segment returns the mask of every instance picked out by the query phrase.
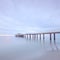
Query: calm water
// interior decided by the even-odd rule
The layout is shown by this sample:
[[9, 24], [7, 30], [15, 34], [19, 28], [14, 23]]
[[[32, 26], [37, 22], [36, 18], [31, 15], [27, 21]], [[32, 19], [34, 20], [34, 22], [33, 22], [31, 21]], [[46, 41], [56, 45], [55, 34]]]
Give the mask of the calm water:
[[[51, 44], [50, 46], [50, 42], [48, 38], [47, 37], [43, 43], [43, 40], [39, 41], [41, 40], [29, 40], [21, 38], [17, 38], [12, 36], [2, 36], [4, 37], [0, 36], [0, 60], [26, 60], [24, 59], [29, 60], [29, 59], [32, 60], [41, 56], [45, 53], [47, 52], [45, 51], [49, 51], [52, 50], [50, 51], [60, 49], [60, 38], [56, 38], [56, 44]], [[52, 40], [52, 42], [53, 42], [53, 41]]]

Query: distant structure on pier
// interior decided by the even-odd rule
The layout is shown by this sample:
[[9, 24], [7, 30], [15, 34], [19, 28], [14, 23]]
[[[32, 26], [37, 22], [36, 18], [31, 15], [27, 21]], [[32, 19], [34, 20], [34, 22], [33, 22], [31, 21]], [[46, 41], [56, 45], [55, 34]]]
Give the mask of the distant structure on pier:
[[14, 36], [18, 37], [22, 37], [23, 39], [24, 35], [19, 33]]

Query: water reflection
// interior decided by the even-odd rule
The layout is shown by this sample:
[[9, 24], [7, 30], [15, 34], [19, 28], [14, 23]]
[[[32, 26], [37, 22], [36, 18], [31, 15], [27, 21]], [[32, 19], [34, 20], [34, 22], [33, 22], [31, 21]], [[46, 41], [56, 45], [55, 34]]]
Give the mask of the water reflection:
[[[56, 41], [56, 40], [51, 41], [53, 40], [48, 40], [50, 42], [47, 42], [47, 40], [41, 40], [31, 39], [32, 40], [28, 39], [28, 41], [33, 42], [40, 43], [40, 46], [43, 46], [44, 50], [46, 48], [47, 49], [46, 45], [47, 46], [49, 47], [47, 48], [51, 48], [53, 50], [51, 51], [57, 50], [58, 52], [59, 49], [57, 44], [58, 44]], [[51, 46], [49, 46], [49, 45], [50, 45]]]
[[[51, 46], [52, 50], [54, 50], [54, 47], [58, 50], [58, 47], [56, 41], [54, 43], [50, 42], [50, 40], [37, 40], [36, 38], [34, 41], [33, 39], [30, 40], [30, 39], [27, 40], [27, 39], [23, 39], [23, 38], [15, 38], [15, 37], [2, 37], [2, 38], [0, 38], [1, 40], [3, 40], [4, 42], [6, 42], [6, 43], [10, 43], [10, 45], [7, 44], [8, 45], [8, 47], [5, 46], [3, 46], [0, 44], [0, 54], [4, 58], [5, 57], [5, 60], [9, 60], [9, 59], [12, 60], [11, 58], [18, 58], [18, 57], [23, 59], [24, 57], [27, 57], [28, 58], [28, 55], [30, 57], [32, 56], [33, 57], [39, 56], [44, 53], [44, 51], [46, 51], [46, 48], [47, 50], [50, 49]], [[3, 44], [3, 45], [6, 45], [6, 44]], [[3, 47], [2, 49], [1, 47]], [[6, 59], [7, 57], [8, 59]], [[2, 60], [4, 60], [3, 58]], [[55, 46], [53, 47], [53, 46]], [[4, 55], [4, 54], [6, 54]], [[9, 57], [11, 57], [9, 58]], [[1, 58], [0, 59], [1, 60]], [[11, 43], [10, 42], [11, 42]], [[2, 55], [1, 54], [2, 54]], [[16, 57], [15, 57], [16, 56]], [[18, 59], [17, 60], [18, 60]], [[20, 60], [21, 60], [21, 59]]]
[[[56, 49], [58, 51], [59, 49], [58, 49], [58, 46], [55, 40], [54, 40], [54, 42], [53, 42], [50, 40], [50, 46], [51, 46], [53, 52]], [[55, 46], [53, 47], [53, 46]], [[55, 47], [55, 49], [54, 48]]]
[[60, 50], [59, 49], [57, 45], [56, 41], [54, 41], [54, 44], [56, 48], [56, 50]]

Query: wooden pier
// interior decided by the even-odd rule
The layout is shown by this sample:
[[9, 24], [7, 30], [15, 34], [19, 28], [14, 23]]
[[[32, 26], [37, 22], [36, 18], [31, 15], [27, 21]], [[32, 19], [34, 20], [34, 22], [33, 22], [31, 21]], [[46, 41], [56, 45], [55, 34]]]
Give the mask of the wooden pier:
[[[37, 39], [38, 41], [38, 38], [40, 38], [40, 41], [43, 37], [43, 41], [45, 38], [45, 34], [49, 34], [49, 38], [50, 36], [49, 40], [51, 41], [52, 39], [52, 37], [55, 42], [56, 38], [56, 34], [60, 34], [60, 32], [45, 32], [43, 33], [31, 33], [23, 34], [24, 36], [24, 38], [31, 39]], [[37, 36], [39, 35], [39, 37]], [[41, 36], [42, 34], [42, 37]], [[53, 34], [53, 37], [52, 36]]]

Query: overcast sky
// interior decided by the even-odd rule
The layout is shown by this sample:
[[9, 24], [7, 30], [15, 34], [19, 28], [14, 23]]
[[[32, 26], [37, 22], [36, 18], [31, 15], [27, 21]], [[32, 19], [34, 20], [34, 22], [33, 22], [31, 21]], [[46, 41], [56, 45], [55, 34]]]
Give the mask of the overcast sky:
[[60, 0], [0, 0], [0, 34], [12, 34], [21, 33], [34, 32], [38, 32], [53, 31], [60, 31]]

